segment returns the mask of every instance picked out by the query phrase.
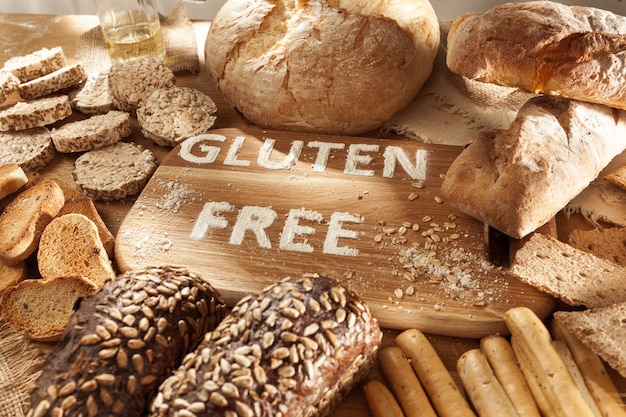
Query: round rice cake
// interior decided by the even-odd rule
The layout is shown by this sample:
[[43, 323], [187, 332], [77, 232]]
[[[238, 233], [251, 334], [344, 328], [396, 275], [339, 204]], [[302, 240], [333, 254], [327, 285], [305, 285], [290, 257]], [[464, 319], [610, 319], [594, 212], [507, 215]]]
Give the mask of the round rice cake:
[[139, 106], [137, 110], [137, 119], [144, 135], [159, 145], [173, 147], [189, 137], [207, 132], [213, 125], [216, 119], [215, 113], [217, 109], [212, 99], [197, 89], [186, 87], [173, 87], [154, 90]]
[[14, 132], [0, 132], [0, 165], [15, 164], [19, 165], [24, 171], [34, 173], [46, 167], [52, 160], [56, 153], [50, 132], [47, 128], [42, 127], [31, 129]]
[[123, 142], [118, 142], [112, 145], [92, 150], [85, 153], [76, 159], [72, 173], [75, 183], [82, 192], [95, 200], [106, 201], [118, 200], [139, 194], [156, 169], [158, 164], [156, 158], [152, 152], [135, 143]]
[[140, 57], [114, 63], [110, 69], [108, 83], [112, 101], [114, 106], [119, 110], [130, 112], [135, 112], [141, 101], [152, 93], [154, 89], [173, 87], [175, 83], [175, 76], [171, 69], [155, 59], [148, 57]]

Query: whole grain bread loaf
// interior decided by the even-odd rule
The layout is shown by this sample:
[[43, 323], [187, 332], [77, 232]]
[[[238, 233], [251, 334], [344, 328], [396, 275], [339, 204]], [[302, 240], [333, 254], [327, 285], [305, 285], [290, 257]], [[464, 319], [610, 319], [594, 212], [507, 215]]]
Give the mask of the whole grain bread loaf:
[[551, 1], [531, 1], [527, 2], [511, 2], [496, 6], [486, 12], [461, 16], [453, 23], [448, 36], [447, 65], [452, 71], [471, 79], [524, 89], [532, 92], [558, 95], [575, 99], [603, 104], [613, 107], [626, 109], [626, 17], [593, 7], [569, 6]]
[[540, 96], [531, 99], [521, 108], [518, 115], [508, 129], [480, 132], [450, 165], [441, 187], [442, 195], [447, 202], [506, 234], [515, 238], [524, 237], [549, 221], [596, 178], [612, 159], [626, 149], [626, 111], [613, 109], [606, 106], [550, 96]]
[[189, 416], [239, 415], [324, 416], [331, 410], [369, 370], [375, 360], [382, 336], [378, 323], [360, 297], [331, 278], [318, 276], [304, 276], [297, 278], [289, 278], [267, 288], [259, 294], [246, 296], [237, 303], [230, 313], [213, 332], [207, 334], [194, 353], [185, 358], [181, 367], [160, 386], [158, 394], [151, 407], [151, 416], [178, 416], [181, 408], [187, 410]]
[[24, 171], [32, 173], [37, 172], [44, 168], [53, 160], [56, 153], [49, 130], [45, 127], [29, 129], [12, 132], [0, 132], [0, 164], [18, 164]]
[[186, 354], [193, 351], [204, 335], [218, 324], [225, 313], [225, 305], [218, 294], [205, 279], [183, 268], [170, 266], [130, 271], [109, 282], [101, 291], [83, 300], [76, 313], [72, 315], [60, 342], [46, 360], [31, 397], [30, 415], [76, 417], [81, 416], [104, 417], [116, 416], [133, 417], [143, 416], [146, 407], [162, 380], [177, 368]]

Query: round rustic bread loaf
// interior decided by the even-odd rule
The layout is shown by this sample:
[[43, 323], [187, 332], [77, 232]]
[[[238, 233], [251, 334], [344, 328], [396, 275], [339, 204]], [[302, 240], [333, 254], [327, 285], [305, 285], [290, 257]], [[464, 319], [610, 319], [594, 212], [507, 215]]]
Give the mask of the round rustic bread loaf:
[[265, 128], [335, 134], [359, 134], [381, 126], [392, 115], [406, 106], [419, 91], [431, 73], [440, 38], [438, 20], [428, 0], [406, 0], [391, 2], [376, 0], [318, 0], [303, 2], [256, 0], [228, 0], [212, 22], [205, 46], [205, 59], [208, 70], [227, 102], [251, 121]]

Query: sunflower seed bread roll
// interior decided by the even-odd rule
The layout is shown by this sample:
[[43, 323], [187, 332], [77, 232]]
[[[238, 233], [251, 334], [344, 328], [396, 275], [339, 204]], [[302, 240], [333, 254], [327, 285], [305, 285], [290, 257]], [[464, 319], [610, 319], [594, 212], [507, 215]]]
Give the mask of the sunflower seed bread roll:
[[184, 355], [194, 350], [207, 331], [212, 330], [225, 314], [225, 305], [218, 294], [207, 281], [183, 268], [173, 266], [130, 271], [109, 282], [97, 293], [83, 300], [78, 309], [72, 316], [59, 344], [46, 360], [42, 372], [31, 395], [30, 417], [56, 416], [127, 417], [141, 416], [150, 399], [164, 378], [179, 366]]
[[244, 297], [213, 332], [208, 333], [195, 352], [185, 358], [182, 366], [162, 384], [151, 408], [151, 416], [237, 416], [242, 417], [279, 415], [284, 416], [319, 416], [327, 414], [370, 368], [380, 345], [382, 334], [377, 321], [363, 301], [353, 292], [341, 286], [334, 279], [318, 276], [305, 276], [298, 278], [288, 278], [266, 289], [259, 294]]
[[461, 16], [454, 22], [448, 36], [447, 64], [451, 71], [471, 79], [512, 87], [517, 87], [531, 92], [551, 94], [626, 109], [626, 18], [598, 8], [565, 5], [550, 1], [532, 1], [528, 2], [512, 2], [494, 7], [486, 12]]

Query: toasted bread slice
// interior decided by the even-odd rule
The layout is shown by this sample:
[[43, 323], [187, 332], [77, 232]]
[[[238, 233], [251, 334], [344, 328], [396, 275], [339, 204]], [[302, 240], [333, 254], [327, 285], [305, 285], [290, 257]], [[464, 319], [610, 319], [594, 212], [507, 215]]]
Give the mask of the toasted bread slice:
[[100, 239], [109, 257], [113, 258], [114, 241], [114, 237], [101, 217], [92, 199], [91, 198], [82, 196], [78, 198], [74, 198], [67, 200], [57, 216], [60, 216], [71, 213], [76, 213], [84, 215], [94, 222], [98, 229]]
[[24, 333], [29, 338], [42, 341], [50, 341], [59, 340], [61, 335], [68, 323], [71, 315], [78, 307], [82, 299], [96, 292], [98, 288], [89, 279], [78, 276], [57, 277], [53, 280], [29, 279], [23, 281], [17, 285], [6, 290], [2, 298], [1, 311], [3, 319], [14, 329]]
[[107, 281], [115, 278], [115, 271], [100, 238], [97, 226], [94, 222], [84, 215], [75, 213], [70, 213], [53, 219], [42, 234], [37, 255], [38, 269], [43, 279], [54, 279], [58, 277], [78, 275], [87, 278], [100, 289]]
[[0, 259], [10, 265], [14, 265], [28, 258], [36, 249], [44, 229], [58, 213], [65, 201], [63, 191], [54, 180], [44, 179], [23, 191], [15, 197], [0, 216]]
[[22, 168], [17, 164], [9, 164], [0, 166], [0, 199], [1, 199], [17, 191], [28, 183], [28, 178]]
[[5, 264], [4, 262], [0, 261], [0, 299], [6, 289], [16, 285], [20, 282], [26, 278], [26, 274], [27, 270], [25, 262], [19, 262], [18, 264], [12, 265]]

